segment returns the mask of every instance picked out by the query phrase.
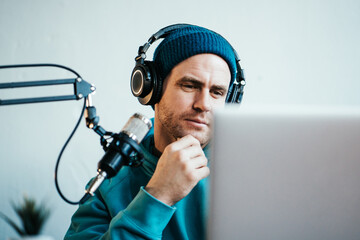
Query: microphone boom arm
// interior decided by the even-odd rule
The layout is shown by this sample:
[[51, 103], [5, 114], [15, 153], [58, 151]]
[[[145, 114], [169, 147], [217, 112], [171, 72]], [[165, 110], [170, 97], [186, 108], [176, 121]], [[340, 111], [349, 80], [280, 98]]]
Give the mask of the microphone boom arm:
[[31, 87], [36, 87], [54, 85], [73, 84], [74, 88], [74, 94], [72, 95], [42, 97], [28, 98], [14, 99], [4, 100], [0, 99], [0, 105], [4, 105], [23, 104], [30, 103], [49, 102], [56, 101], [75, 100], [79, 100], [87, 96], [92, 93], [96, 90], [94, 86], [84, 80], [80, 77], [75, 78], [65, 79], [57, 79], [36, 81], [18, 82], [0, 83], [0, 89], [12, 88]]
[[[26, 104], [31, 103], [52, 102], [56, 101], [77, 100], [85, 98], [84, 109], [86, 116], [86, 126], [90, 129], [94, 130], [97, 134], [101, 136], [100, 141], [103, 148], [106, 152], [109, 144], [103, 136], [113, 136], [113, 133], [107, 131], [98, 125], [99, 121], [99, 118], [96, 114], [96, 110], [92, 103], [91, 94], [93, 94], [96, 90], [95, 86], [87, 82], [74, 70], [68, 67], [56, 64], [42, 63], [37, 64], [29, 64], [7, 65], [0, 65], [0, 69], [24, 68], [33, 67], [55, 67], [64, 69], [71, 72], [77, 76], [75, 78], [32, 81], [20, 82], [12, 82], [0, 83], [0, 89], [34, 87], [57, 85], [72, 84], [74, 91], [73, 95], [38, 97], [11, 99], [0, 99], [0, 106], [5, 105]], [[62, 193], [58, 184], [57, 177], [57, 173], [60, 159], [64, 150], [78, 126], [83, 115], [83, 112], [78, 123], [62, 149], [57, 160], [55, 168], [55, 185], [59, 194], [64, 201], [70, 204], [78, 204], [79, 202], [74, 202], [67, 199]]]

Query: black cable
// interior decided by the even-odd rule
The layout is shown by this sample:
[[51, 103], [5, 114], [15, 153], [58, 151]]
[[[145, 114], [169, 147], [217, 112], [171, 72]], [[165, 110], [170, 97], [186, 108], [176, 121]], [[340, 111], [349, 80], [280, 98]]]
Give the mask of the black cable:
[[59, 154], [58, 158], [56, 162], [54, 178], [55, 178], [55, 185], [58, 192], [62, 199], [66, 202], [70, 204], [75, 205], [79, 204], [80, 201], [75, 202], [73, 201], [68, 200], [62, 193], [58, 183], [58, 171], [60, 160], [65, 149], [76, 131], [83, 117], [86, 106], [86, 98], [84, 98], [84, 103], [81, 114], [75, 127], [67, 140], [61, 150]]
[[56, 67], [65, 69], [73, 73], [78, 77], [81, 78], [81, 76], [74, 70], [68, 67], [62, 65], [56, 64], [44, 63], [40, 63], [38, 64], [26, 64], [8, 65], [0, 65], [0, 69], [11, 68], [16, 68], [33, 67]]

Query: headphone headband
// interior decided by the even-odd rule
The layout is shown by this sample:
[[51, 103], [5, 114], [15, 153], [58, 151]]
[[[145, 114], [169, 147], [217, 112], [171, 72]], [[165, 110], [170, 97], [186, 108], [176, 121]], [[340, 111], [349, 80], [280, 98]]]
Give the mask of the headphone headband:
[[137, 62], [137, 59], [145, 54], [145, 58], [146, 57], [146, 53], [149, 48], [151, 45], [152, 44], [159, 39], [164, 38], [171, 32], [178, 29], [190, 26], [194, 26], [196, 25], [184, 24], [175, 24], [164, 27], [157, 32], [152, 35], [144, 45], [140, 46], [138, 51], [138, 55], [135, 59]]

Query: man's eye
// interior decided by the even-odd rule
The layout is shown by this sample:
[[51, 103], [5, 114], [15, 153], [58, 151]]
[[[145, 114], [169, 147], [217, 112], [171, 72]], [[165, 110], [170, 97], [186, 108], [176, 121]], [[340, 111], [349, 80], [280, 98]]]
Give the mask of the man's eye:
[[214, 95], [218, 96], [222, 96], [225, 94], [223, 93], [225, 92], [221, 91], [214, 90], [213, 93]]
[[196, 86], [189, 84], [183, 84], [181, 87], [184, 89], [182, 90], [189, 91], [197, 89], [196, 88]]

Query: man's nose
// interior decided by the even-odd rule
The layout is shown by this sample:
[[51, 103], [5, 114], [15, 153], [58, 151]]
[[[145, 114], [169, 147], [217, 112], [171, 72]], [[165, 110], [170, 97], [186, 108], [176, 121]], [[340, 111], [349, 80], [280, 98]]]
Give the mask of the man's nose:
[[193, 105], [195, 110], [201, 111], [203, 112], [207, 112], [211, 110], [211, 97], [209, 91], [206, 91], [205, 89], [197, 93], [196, 96], [194, 100], [194, 105]]

